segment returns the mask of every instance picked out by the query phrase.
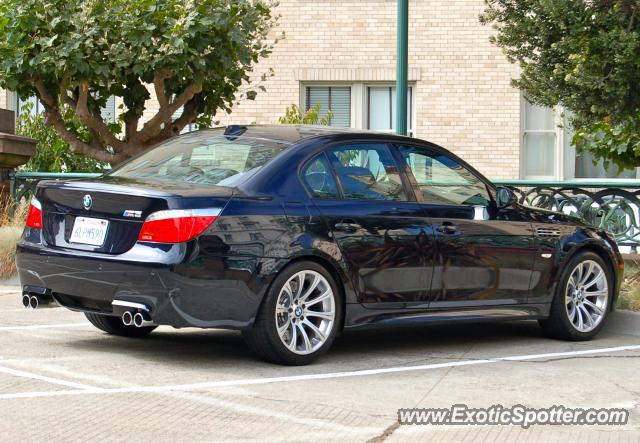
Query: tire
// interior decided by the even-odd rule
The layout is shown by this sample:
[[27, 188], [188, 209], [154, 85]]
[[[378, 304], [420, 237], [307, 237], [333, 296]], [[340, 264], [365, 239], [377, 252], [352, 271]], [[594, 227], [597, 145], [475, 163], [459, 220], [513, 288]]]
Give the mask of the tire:
[[133, 326], [126, 326], [119, 317], [103, 315], [91, 313], [85, 313], [86, 317], [93, 326], [109, 334], [127, 337], [142, 337], [146, 336], [154, 330], [158, 326], [140, 327], [140, 328]]
[[[573, 257], [565, 267], [563, 271], [553, 299], [551, 304], [550, 315], [547, 319], [539, 320], [539, 324], [547, 335], [553, 338], [574, 341], [585, 341], [594, 338], [604, 325], [610, 311], [610, 307], [613, 297], [614, 282], [610, 268], [600, 256], [592, 252], [582, 252]], [[603, 275], [595, 283], [598, 266]], [[583, 329], [579, 328], [582, 320]], [[581, 275], [579, 269], [582, 265], [582, 273]], [[589, 272], [586, 276], [582, 274]], [[593, 315], [598, 316], [596, 320]], [[589, 269], [592, 264], [593, 268]], [[606, 284], [606, 288], [602, 285]], [[582, 287], [582, 291], [578, 291]]]
[[[289, 265], [278, 274], [265, 295], [252, 328], [244, 331], [243, 336], [249, 348], [261, 358], [269, 362], [286, 365], [305, 365], [311, 363], [330, 348], [342, 324], [343, 308], [340, 290], [331, 274], [322, 265], [309, 261], [300, 261]], [[298, 289], [302, 280], [302, 292]]]

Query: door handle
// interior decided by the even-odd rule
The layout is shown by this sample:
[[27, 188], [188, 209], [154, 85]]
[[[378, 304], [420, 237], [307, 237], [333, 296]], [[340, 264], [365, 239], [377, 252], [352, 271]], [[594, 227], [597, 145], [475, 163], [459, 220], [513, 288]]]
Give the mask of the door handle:
[[344, 220], [340, 222], [339, 222], [334, 225], [335, 230], [350, 233], [356, 232], [357, 230], [361, 229], [361, 225], [357, 224], [354, 220]]
[[446, 221], [441, 224], [441, 225], [437, 227], [437, 231], [446, 234], [452, 234], [456, 232], [457, 230], [456, 226], [451, 222]]

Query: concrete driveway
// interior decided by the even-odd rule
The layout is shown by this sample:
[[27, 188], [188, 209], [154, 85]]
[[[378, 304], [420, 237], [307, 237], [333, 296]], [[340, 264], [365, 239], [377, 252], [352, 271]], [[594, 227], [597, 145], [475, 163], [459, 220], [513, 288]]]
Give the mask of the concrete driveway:
[[[488, 439], [538, 441], [638, 441], [640, 437], [640, 337], [606, 332], [593, 342], [571, 343], [544, 339], [535, 322], [426, 327], [343, 334], [325, 357], [310, 367], [281, 367], [257, 361], [244, 345], [239, 332], [182, 330], [161, 327], [146, 339], [128, 339], [109, 336], [93, 328], [82, 315], [58, 308], [32, 312], [22, 309], [16, 287], [0, 288], [0, 439], [4, 441], [47, 440], [242, 441], [246, 440], [327, 441], [401, 441], [418, 439], [436, 441]], [[562, 404], [569, 407], [614, 407], [631, 409], [630, 422], [624, 426], [534, 426], [526, 430], [518, 426], [398, 426], [398, 408], [445, 408], [462, 403], [475, 407], [522, 404], [536, 408]]]

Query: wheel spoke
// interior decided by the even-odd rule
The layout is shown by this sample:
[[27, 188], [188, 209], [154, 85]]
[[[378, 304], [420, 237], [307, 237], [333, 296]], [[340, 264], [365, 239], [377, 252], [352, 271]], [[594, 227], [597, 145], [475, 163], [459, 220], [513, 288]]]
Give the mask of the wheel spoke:
[[599, 282], [604, 276], [604, 272], [600, 269], [599, 268], [596, 274], [595, 274], [593, 278], [584, 284], [583, 289], [586, 290], [590, 288], [595, 284]]
[[608, 289], [601, 289], [603, 290], [593, 291], [588, 291], [585, 293], [585, 297], [596, 297], [607, 296], [608, 294]]
[[301, 301], [305, 301], [309, 296], [316, 288], [321, 281], [319, 274], [316, 274], [312, 283], [307, 290], [300, 298]]
[[[590, 261], [584, 264], [583, 265], [583, 271], [581, 274], [580, 280], [579, 281], [579, 285], [584, 285], [587, 281], [593, 270], [593, 262]], [[584, 269], [585, 265], [587, 267], [586, 272]]]
[[599, 316], [601, 316], [604, 314], [604, 310], [598, 306], [594, 303], [586, 299], [583, 302], [585, 306], [587, 306], [593, 310], [593, 312]]
[[277, 329], [280, 336], [282, 337], [282, 336], [286, 331], [291, 323], [291, 321], [289, 317], [287, 317], [286, 321], [283, 325], [278, 327]]
[[569, 312], [569, 319], [572, 324], [575, 324], [576, 312], [576, 308], [575, 304], [574, 304]]
[[307, 352], [311, 350], [312, 346], [307, 333], [303, 325], [301, 324], [297, 324], [297, 326], [304, 341], [304, 345], [305, 347], [303, 351]]
[[311, 300], [305, 302], [306, 307], [309, 307], [330, 298], [332, 295], [332, 293], [330, 289]]
[[334, 317], [334, 315], [333, 311], [326, 312], [322, 312], [307, 310], [305, 310], [305, 316], [308, 317], [312, 317], [321, 318], [321, 319], [333, 321]]
[[297, 277], [298, 281], [298, 285], [296, 293], [294, 297], [295, 299], [299, 299], [303, 289], [305, 278], [304, 279], [305, 275], [304, 272], [299, 272], [296, 277]]
[[297, 343], [297, 330], [294, 323], [290, 322], [291, 330], [291, 336], [289, 345], [288, 345], [291, 350], [296, 351]]
[[585, 305], [580, 305], [579, 308], [580, 312], [583, 314], [582, 316], [585, 321], [586, 319], [586, 325], [589, 329], [593, 328], [594, 324], [593, 319], [588, 311], [584, 306]]
[[313, 332], [319, 340], [320, 342], [324, 342], [326, 340], [326, 336], [322, 333], [322, 331], [312, 323], [306, 319], [302, 322], [302, 323], [312, 330]]
[[575, 309], [576, 311], [577, 321], [578, 319], [577, 325], [576, 325], [578, 330], [582, 331], [584, 326], [582, 315], [582, 313], [578, 306], [576, 305]]

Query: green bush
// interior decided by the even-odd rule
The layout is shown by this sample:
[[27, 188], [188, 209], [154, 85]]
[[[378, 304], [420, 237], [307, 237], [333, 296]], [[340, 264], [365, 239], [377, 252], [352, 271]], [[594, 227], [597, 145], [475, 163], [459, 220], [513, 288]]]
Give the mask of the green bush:
[[[85, 155], [72, 153], [68, 143], [59, 136], [55, 129], [45, 124], [44, 114], [35, 114], [31, 112], [33, 105], [28, 102], [23, 105], [17, 121], [16, 132], [20, 135], [33, 138], [37, 141], [37, 153], [22, 169], [23, 171], [44, 172], [102, 172], [109, 164], [99, 162]], [[89, 139], [89, 132], [68, 111], [64, 116], [66, 125], [71, 128], [80, 138]]]
[[333, 115], [331, 111], [328, 111], [324, 116], [320, 117], [320, 105], [318, 104], [303, 113], [299, 106], [292, 104], [291, 106], [286, 108], [285, 115], [279, 118], [279, 122], [282, 124], [298, 124], [321, 125], [330, 125]]

